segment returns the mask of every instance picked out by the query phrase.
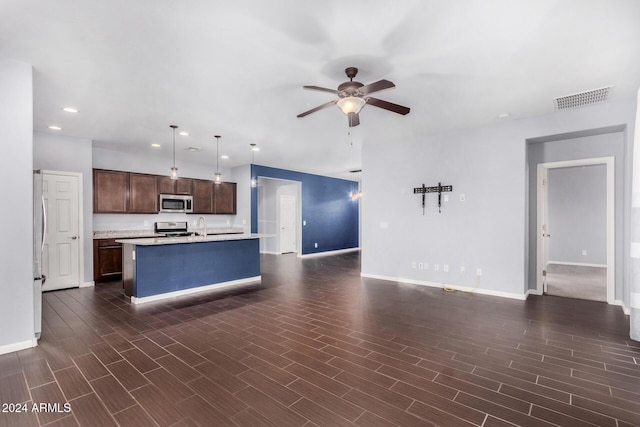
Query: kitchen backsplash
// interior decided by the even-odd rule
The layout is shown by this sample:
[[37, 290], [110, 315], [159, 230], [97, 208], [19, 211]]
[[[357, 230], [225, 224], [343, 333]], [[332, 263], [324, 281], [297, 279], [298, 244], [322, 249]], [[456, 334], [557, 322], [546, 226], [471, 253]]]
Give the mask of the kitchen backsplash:
[[[158, 214], [138, 214], [134, 215], [120, 214], [93, 214], [93, 231], [100, 231], [123, 230], [148, 230], [153, 231], [155, 222], [164, 221], [187, 221], [189, 229], [195, 228], [198, 219], [201, 215], [193, 214], [169, 213], [160, 213]], [[238, 224], [234, 224], [235, 216], [229, 215], [202, 215], [206, 218], [207, 228], [211, 229], [215, 228], [236, 227], [243, 228], [248, 231], [249, 225]]]

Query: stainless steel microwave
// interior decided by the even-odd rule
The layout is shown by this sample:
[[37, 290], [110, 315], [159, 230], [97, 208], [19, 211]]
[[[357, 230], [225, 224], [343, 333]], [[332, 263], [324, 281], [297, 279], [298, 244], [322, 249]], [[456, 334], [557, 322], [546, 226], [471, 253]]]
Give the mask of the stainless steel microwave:
[[189, 195], [159, 194], [159, 200], [160, 212], [190, 213], [194, 212], [193, 211], [193, 197]]

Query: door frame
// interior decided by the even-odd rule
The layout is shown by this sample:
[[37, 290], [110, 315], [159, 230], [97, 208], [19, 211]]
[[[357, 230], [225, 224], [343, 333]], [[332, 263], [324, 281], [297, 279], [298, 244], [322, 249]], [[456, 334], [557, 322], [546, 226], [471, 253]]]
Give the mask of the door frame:
[[65, 176], [72, 176], [78, 178], [78, 287], [83, 287], [84, 281], [84, 224], [83, 217], [84, 213], [83, 186], [83, 174], [78, 172], [58, 171], [42, 169], [41, 172], [43, 174]]
[[546, 184], [548, 180], [548, 169], [596, 165], [606, 165], [606, 247], [607, 269], [606, 277], [607, 297], [607, 304], [615, 304], [615, 167], [614, 156], [604, 157], [562, 161], [542, 163], [537, 164], [537, 211], [536, 234], [537, 257], [536, 280], [536, 291], [541, 296], [546, 289], [543, 289], [544, 279], [545, 262], [548, 252], [548, 240], [542, 235], [548, 233], [545, 228], [548, 214], [548, 197]]

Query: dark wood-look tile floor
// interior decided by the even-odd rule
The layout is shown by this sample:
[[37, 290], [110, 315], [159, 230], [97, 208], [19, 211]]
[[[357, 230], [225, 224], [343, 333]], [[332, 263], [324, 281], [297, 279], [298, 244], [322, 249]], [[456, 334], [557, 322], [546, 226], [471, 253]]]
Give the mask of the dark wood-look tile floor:
[[[392, 426], [598, 426], [627, 427], [640, 425], [640, 343], [628, 340], [628, 320], [620, 308], [597, 302], [545, 296], [519, 301], [360, 278], [358, 253], [301, 260], [292, 255], [262, 257], [262, 283], [136, 306], [124, 300], [120, 283], [45, 293], [43, 332], [39, 347], [0, 356], [0, 402], [27, 405], [26, 413], [0, 413], [0, 426]], [[30, 411], [33, 403], [60, 404], [38, 412]]]

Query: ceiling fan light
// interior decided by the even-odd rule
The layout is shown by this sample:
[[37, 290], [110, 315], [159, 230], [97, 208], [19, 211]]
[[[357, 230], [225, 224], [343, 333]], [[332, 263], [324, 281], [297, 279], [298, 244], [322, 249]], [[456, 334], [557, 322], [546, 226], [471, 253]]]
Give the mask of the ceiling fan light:
[[363, 98], [351, 96], [341, 98], [341, 99], [337, 101], [337, 106], [341, 109], [343, 113], [347, 115], [350, 113], [355, 113], [355, 114], [359, 113], [362, 108], [366, 103], [366, 102]]

